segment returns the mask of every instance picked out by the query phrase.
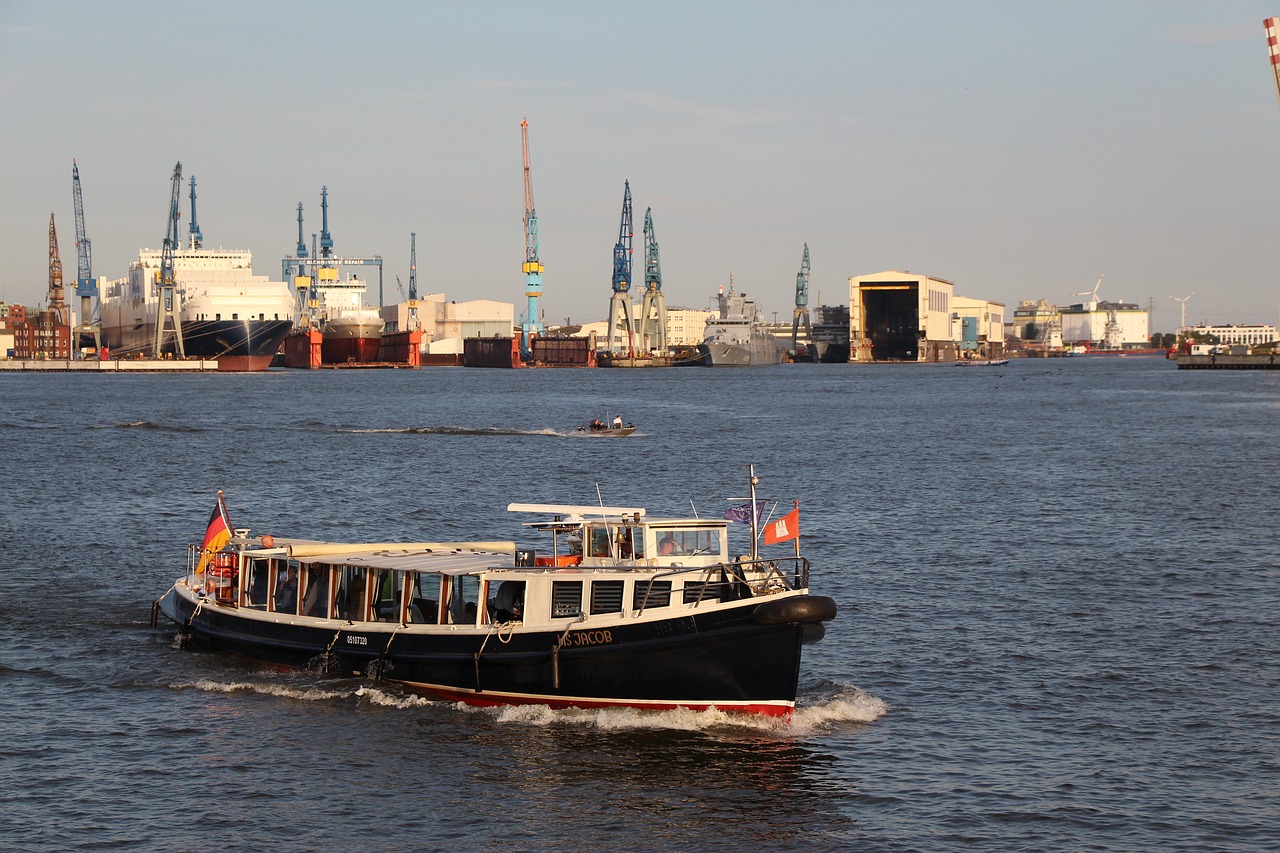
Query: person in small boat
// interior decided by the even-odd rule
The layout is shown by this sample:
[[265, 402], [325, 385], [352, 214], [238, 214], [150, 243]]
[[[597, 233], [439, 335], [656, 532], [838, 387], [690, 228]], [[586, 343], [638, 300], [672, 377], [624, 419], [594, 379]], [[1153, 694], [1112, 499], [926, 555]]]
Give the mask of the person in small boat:
[[297, 591], [298, 583], [296, 566], [288, 566], [285, 579], [278, 585], [275, 596], [275, 612], [281, 612], [296, 613], [297, 605]]
[[613, 422], [613, 429], [623, 429], [623, 420], [619, 414], [614, 417]]
[[589, 426], [592, 431], [599, 431], [604, 430], [606, 426], [599, 418], [593, 419]]

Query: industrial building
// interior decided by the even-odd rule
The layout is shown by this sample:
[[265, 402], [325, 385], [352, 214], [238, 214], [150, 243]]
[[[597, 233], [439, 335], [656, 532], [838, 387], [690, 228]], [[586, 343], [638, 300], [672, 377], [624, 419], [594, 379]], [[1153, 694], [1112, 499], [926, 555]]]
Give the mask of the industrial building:
[[[417, 325], [422, 334], [421, 345], [423, 353], [436, 354], [461, 354], [465, 338], [491, 338], [497, 336], [508, 337], [512, 335], [514, 326], [514, 304], [489, 300], [449, 301], [443, 293], [432, 293], [421, 296], [417, 301]], [[409, 302], [403, 302], [380, 309], [387, 333], [408, 330], [410, 321]]]
[[1203, 340], [1211, 336], [1217, 339], [1218, 344], [1257, 346], [1277, 340], [1277, 326], [1265, 324], [1220, 325], [1202, 325], [1186, 327], [1181, 330], [1184, 336], [1195, 336]]
[[1073, 304], [1061, 309], [1061, 334], [1064, 345], [1085, 345], [1093, 349], [1110, 349], [1141, 348], [1149, 345], [1150, 335], [1149, 312], [1138, 304], [1090, 300], [1084, 303]]
[[902, 271], [885, 271], [850, 278], [850, 360], [854, 362], [908, 361], [919, 362], [955, 361], [957, 348], [952, 327], [954, 284], [946, 280]]
[[1004, 320], [1005, 304], [997, 302], [955, 295], [952, 300], [953, 335], [962, 355], [998, 358], [1004, 355]]

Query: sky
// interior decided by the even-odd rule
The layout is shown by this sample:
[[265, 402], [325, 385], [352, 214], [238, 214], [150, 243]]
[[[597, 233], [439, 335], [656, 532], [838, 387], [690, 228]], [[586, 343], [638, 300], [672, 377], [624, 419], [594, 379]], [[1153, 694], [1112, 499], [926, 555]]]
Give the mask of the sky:
[[48, 298], [48, 215], [55, 215], [65, 281], [74, 282], [77, 266], [71, 166], [79, 164], [95, 276], [122, 277], [141, 247], [159, 248], [164, 239], [173, 165], [183, 163], [183, 234], [189, 215], [185, 177], [195, 175], [204, 245], [252, 250], [256, 272], [275, 278], [297, 242], [297, 204], [304, 204], [306, 240], [321, 230], [320, 191], [329, 187], [329, 227], [337, 254], [384, 257], [383, 301], [401, 301], [395, 277], [408, 284], [410, 233], [416, 233], [419, 293], [511, 302], [524, 314], [524, 203], [520, 121], [527, 117], [547, 323], [600, 321], [607, 313], [625, 180], [634, 195], [634, 288], [643, 280], [642, 218], [652, 208], [668, 305], [704, 308], [728, 281], [759, 300], [768, 317], [790, 318], [805, 243], [812, 254], [809, 305], [847, 303], [849, 277], [896, 269], [948, 279], [958, 294], [1016, 305], [1020, 300], [1078, 303], [1103, 275], [1098, 297], [1153, 305], [1152, 331], [1173, 331], [1185, 296], [1187, 322], [1276, 323], [1280, 309], [1275, 236], [1280, 227], [1280, 112], [1262, 21], [1280, 13], [1280, 0], [1041, 0], [1034, 2], [599, 2], [83, 2], [0, 0], [0, 300], [38, 306]]

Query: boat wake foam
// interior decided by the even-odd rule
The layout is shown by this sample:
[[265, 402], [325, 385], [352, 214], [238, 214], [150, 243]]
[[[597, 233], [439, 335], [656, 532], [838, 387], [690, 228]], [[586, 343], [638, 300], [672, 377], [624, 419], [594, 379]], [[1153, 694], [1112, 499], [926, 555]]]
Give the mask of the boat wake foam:
[[336, 431], [341, 433], [364, 434], [446, 435], [457, 436], [561, 436], [567, 434], [551, 429], [520, 429], [505, 427], [477, 427], [442, 426], [436, 427], [370, 428], [340, 428]]
[[311, 683], [278, 683], [270, 681], [219, 681], [207, 678], [170, 686], [176, 689], [193, 689], [216, 693], [253, 693], [301, 701], [351, 701], [400, 710], [434, 707], [451, 707], [458, 712], [484, 714], [501, 723], [537, 726], [563, 725], [595, 728], [606, 731], [641, 730], [758, 732], [785, 737], [809, 737], [840, 730], [851, 724], [868, 724], [881, 719], [892, 709], [885, 701], [849, 684], [826, 682], [800, 699], [790, 720], [715, 710], [699, 711], [683, 709], [656, 711], [624, 708], [555, 710], [543, 705], [478, 707], [459, 702], [443, 702], [385, 685], [374, 686], [349, 682], [343, 686], [321, 686]]
[[140, 429], [179, 432], [203, 432], [203, 428], [186, 425], [167, 425], [159, 424], [145, 420], [139, 420], [114, 424], [98, 425], [90, 428], [99, 429]]

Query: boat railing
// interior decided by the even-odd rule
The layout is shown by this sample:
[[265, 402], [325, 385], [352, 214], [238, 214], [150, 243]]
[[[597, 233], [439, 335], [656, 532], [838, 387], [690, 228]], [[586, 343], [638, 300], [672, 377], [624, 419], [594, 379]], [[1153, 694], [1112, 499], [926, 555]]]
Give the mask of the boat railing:
[[701, 585], [695, 600], [685, 602], [696, 606], [706, 599], [726, 601], [760, 597], [785, 591], [806, 588], [809, 582], [810, 563], [804, 557], [791, 557], [751, 560], [745, 557], [730, 561], [695, 567], [678, 567], [656, 574], [646, 582], [637, 582], [638, 587], [643, 587], [637, 614], [643, 613], [648, 604], [655, 583], [678, 576], [697, 575], [701, 577]]

